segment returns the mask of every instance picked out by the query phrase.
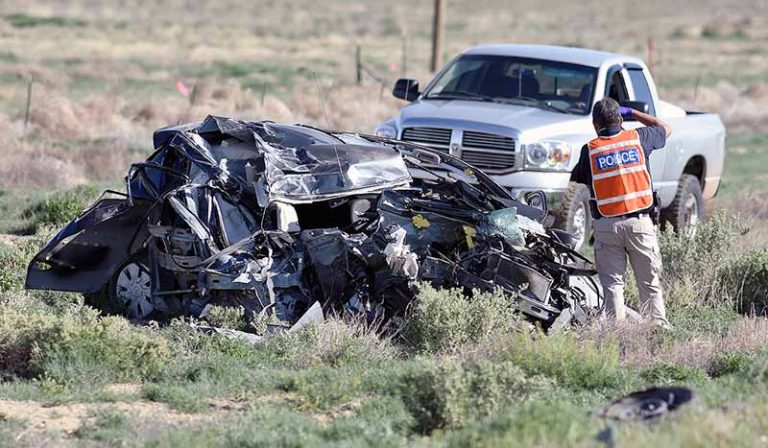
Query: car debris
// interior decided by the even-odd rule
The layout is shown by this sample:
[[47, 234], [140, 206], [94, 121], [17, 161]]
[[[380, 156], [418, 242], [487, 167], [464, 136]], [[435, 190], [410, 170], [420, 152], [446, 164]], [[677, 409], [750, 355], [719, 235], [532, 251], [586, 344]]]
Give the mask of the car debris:
[[696, 394], [691, 389], [684, 387], [654, 387], [649, 389], [632, 393], [614, 401], [604, 407], [600, 412], [600, 417], [618, 420], [644, 420], [655, 419], [684, 405], [696, 399]]
[[501, 289], [527, 319], [545, 329], [556, 329], [582, 322], [602, 309], [602, 296], [591, 262], [572, 249], [574, 241], [568, 233], [546, 228], [547, 211], [526, 205], [477, 169], [452, 156], [415, 144], [391, 139], [263, 121], [249, 122], [209, 115], [203, 122], [163, 128], [154, 133], [155, 152], [144, 162], [132, 165], [126, 178], [127, 193], [109, 191], [54, 236], [33, 259], [28, 268], [26, 288], [82, 292], [136, 320], [159, 316], [199, 316], [208, 305], [241, 306], [248, 312], [266, 314], [290, 325], [299, 322], [315, 302], [325, 311], [362, 313], [372, 320], [402, 317], [417, 293], [419, 283], [486, 291]]

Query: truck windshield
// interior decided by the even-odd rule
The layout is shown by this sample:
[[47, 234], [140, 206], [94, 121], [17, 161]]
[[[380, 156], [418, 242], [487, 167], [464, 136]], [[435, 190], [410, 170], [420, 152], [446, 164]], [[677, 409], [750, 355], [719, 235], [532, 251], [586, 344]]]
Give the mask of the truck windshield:
[[488, 55], [467, 55], [459, 58], [437, 79], [423, 97], [425, 99], [447, 99], [496, 102], [527, 105], [557, 112], [584, 115], [589, 114], [597, 73], [597, 68], [545, 60]]

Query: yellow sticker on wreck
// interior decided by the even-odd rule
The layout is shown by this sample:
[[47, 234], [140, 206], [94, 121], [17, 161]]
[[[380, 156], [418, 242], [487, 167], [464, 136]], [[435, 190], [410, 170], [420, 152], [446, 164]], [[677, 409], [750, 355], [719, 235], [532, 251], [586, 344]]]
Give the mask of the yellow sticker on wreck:
[[466, 237], [466, 242], [469, 249], [472, 249], [474, 246], [474, 239], [476, 236], [476, 229], [473, 227], [464, 224], [463, 229], [464, 230]]
[[414, 226], [418, 229], [422, 229], [427, 228], [430, 226], [430, 222], [424, 217], [421, 215], [416, 215], [412, 217], [412, 222]]

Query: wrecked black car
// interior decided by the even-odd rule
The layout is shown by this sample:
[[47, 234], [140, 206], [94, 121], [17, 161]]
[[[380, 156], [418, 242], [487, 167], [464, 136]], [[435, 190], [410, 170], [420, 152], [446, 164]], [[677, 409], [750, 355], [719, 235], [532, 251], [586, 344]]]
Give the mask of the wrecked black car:
[[326, 311], [365, 313], [369, 318], [403, 316], [421, 281], [440, 287], [462, 287], [467, 291], [500, 289], [509, 294], [511, 303], [531, 321], [550, 329], [582, 321], [603, 306], [592, 264], [573, 249], [569, 234], [543, 227], [548, 212], [524, 204], [477, 169], [452, 156], [410, 143], [376, 137], [261, 121], [252, 122], [209, 116], [201, 123], [162, 128], [154, 134], [155, 151], [145, 162], [132, 165], [126, 179], [127, 193], [109, 191], [50, 240], [34, 258], [28, 268], [26, 288], [72, 291], [105, 298], [106, 303], [133, 319], [179, 315], [200, 316], [209, 305], [240, 306], [255, 313], [265, 313], [292, 324], [317, 302]]

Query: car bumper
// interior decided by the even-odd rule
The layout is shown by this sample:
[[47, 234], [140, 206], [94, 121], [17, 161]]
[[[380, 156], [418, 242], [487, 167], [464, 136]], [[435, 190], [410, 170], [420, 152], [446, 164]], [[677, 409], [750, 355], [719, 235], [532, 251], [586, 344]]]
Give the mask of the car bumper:
[[496, 182], [505, 187], [516, 190], [554, 192], [562, 192], [567, 190], [570, 180], [571, 172], [554, 172], [532, 171], [520, 171], [507, 174], [497, 175], [490, 175]]

